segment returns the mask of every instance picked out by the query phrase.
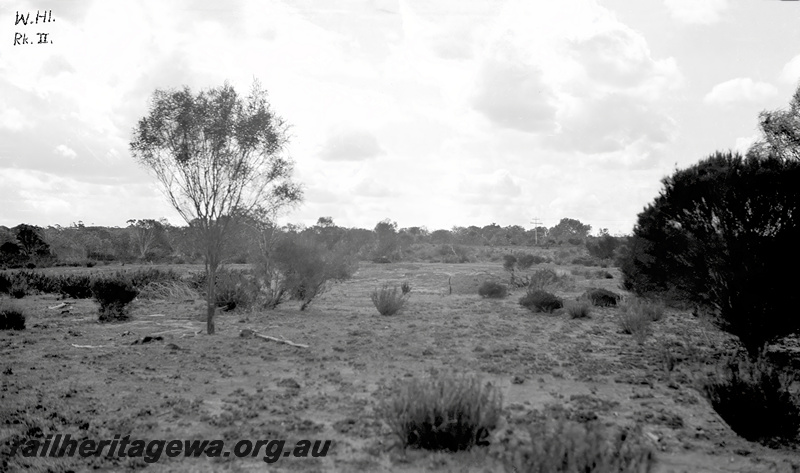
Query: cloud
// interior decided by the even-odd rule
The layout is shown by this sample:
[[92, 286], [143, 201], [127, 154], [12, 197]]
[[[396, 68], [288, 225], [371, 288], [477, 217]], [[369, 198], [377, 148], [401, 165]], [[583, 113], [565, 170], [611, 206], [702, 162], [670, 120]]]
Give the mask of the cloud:
[[487, 62], [483, 67], [478, 78], [479, 84], [477, 94], [473, 101], [473, 107], [498, 126], [528, 132], [544, 131], [552, 128], [555, 110], [549, 99], [549, 89], [542, 81], [542, 73], [538, 68], [516, 64], [512, 62]]
[[321, 153], [321, 159], [328, 161], [363, 161], [385, 154], [373, 132], [363, 131], [351, 131], [339, 132], [328, 138], [327, 142], [323, 146]]
[[5, 129], [15, 133], [32, 127], [34, 123], [23, 115], [21, 111], [15, 108], [8, 107], [4, 107], [0, 112], [0, 129]]
[[721, 19], [721, 15], [729, 6], [728, 0], [664, 0], [665, 5], [674, 19], [681, 22], [691, 24], [701, 24], [705, 25], [717, 22]]
[[56, 147], [54, 151], [58, 154], [67, 158], [74, 159], [77, 157], [77, 153], [71, 148], [65, 145], [61, 144]]
[[397, 193], [389, 188], [389, 184], [385, 182], [381, 184], [372, 178], [365, 178], [352, 188], [352, 193], [358, 196], [369, 197], [383, 198], [397, 195]]
[[736, 78], [716, 85], [704, 96], [703, 101], [710, 104], [726, 105], [738, 102], [761, 102], [776, 95], [778, 91], [776, 87], [768, 83], [762, 82], [756, 82], [749, 78]]
[[779, 77], [782, 81], [793, 84], [800, 82], [800, 55], [797, 55], [785, 64]]

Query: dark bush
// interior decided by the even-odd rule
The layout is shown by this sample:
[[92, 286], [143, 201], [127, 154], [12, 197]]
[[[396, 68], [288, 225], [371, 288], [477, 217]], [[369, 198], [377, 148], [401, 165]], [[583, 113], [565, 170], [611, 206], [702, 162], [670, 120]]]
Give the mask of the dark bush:
[[374, 263], [381, 264], [387, 264], [392, 263], [391, 259], [385, 256], [377, 256], [372, 259], [373, 264]]
[[9, 293], [13, 298], [20, 299], [25, 297], [28, 293], [29, 287], [26, 281], [19, 281], [13, 283], [10, 289]]
[[256, 299], [258, 294], [258, 286], [254, 279], [250, 277], [242, 271], [235, 271], [222, 268], [217, 270], [215, 294], [216, 305], [226, 312], [238, 308], [248, 308], [252, 306]]
[[403, 296], [409, 295], [412, 289], [409, 283], [407, 282], [403, 282], [401, 285], [401, 289]]
[[795, 280], [785, 275], [795, 273], [800, 265], [800, 253], [797, 249], [800, 233], [800, 161], [782, 159], [778, 156], [742, 157], [738, 153], [718, 153], [663, 180], [663, 189], [653, 202], [640, 214], [622, 263], [623, 287], [639, 296], [656, 297], [663, 295], [709, 309], [717, 326], [739, 338], [753, 358], [765, 344], [800, 330], [800, 318], [796, 314], [800, 299]]
[[502, 284], [492, 281], [485, 281], [479, 286], [478, 293], [481, 297], [486, 298], [501, 299], [507, 297], [507, 288]]
[[715, 410], [736, 433], [747, 440], [769, 445], [776, 443], [792, 443], [798, 441], [798, 429], [800, 425], [800, 394], [792, 389], [792, 384], [798, 380], [796, 374], [784, 369], [780, 369], [769, 363], [762, 352], [755, 360], [739, 355], [729, 357], [721, 361], [717, 372], [702, 383], [703, 391]]
[[610, 259], [614, 257], [614, 253], [620, 243], [619, 243], [618, 239], [610, 235], [604, 235], [600, 237], [587, 240], [586, 247], [591, 256], [600, 259]]
[[616, 306], [620, 299], [620, 295], [608, 290], [600, 288], [594, 288], [586, 291], [583, 297], [589, 300], [594, 306], [603, 307], [607, 307]]
[[489, 435], [498, 423], [502, 410], [502, 396], [500, 390], [489, 383], [483, 384], [479, 378], [464, 376], [440, 376], [423, 380], [415, 378], [408, 381], [400, 381], [396, 383], [391, 396], [383, 400], [378, 410], [380, 415], [390, 427], [402, 446], [432, 450], [458, 451], [467, 450], [476, 445], [487, 445]]
[[373, 291], [370, 296], [373, 303], [381, 315], [394, 315], [402, 309], [407, 301], [407, 297], [401, 293], [399, 295], [396, 287], [390, 289], [385, 285]]
[[542, 290], [534, 289], [529, 291], [519, 300], [519, 304], [534, 312], [546, 312], [551, 313], [555, 310], [559, 309], [563, 307], [563, 301], [551, 293]]
[[12, 285], [12, 279], [9, 273], [5, 272], [0, 272], [0, 294], [8, 294]]
[[80, 274], [74, 274], [72, 275], [63, 275], [58, 278], [58, 291], [62, 296], [77, 299], [84, 299], [93, 297], [92, 288], [93, 279], [90, 275]]
[[13, 306], [4, 304], [5, 305], [0, 305], [0, 330], [21, 330], [25, 329], [26, 318], [23, 311]]
[[138, 291], [127, 278], [108, 277], [95, 280], [91, 285], [92, 293], [96, 301], [100, 304], [99, 311], [99, 322], [120, 321], [128, 320], [128, 304], [138, 295]]
[[528, 269], [532, 266], [537, 264], [541, 264], [547, 262], [547, 258], [537, 255], [526, 254], [519, 257], [517, 263], [517, 264], [520, 269], [524, 270]]
[[508, 254], [507, 255], [503, 255], [503, 266], [504, 270], [508, 271], [513, 272], [517, 263], [517, 259], [514, 255]]

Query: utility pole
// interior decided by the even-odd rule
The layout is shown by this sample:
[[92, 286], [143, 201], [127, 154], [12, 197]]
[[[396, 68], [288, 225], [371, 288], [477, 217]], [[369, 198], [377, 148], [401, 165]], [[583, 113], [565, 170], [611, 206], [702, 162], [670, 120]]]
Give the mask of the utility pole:
[[538, 226], [542, 225], [542, 222], [539, 221], [538, 218], [534, 218], [530, 223], [534, 225], [535, 243], [536, 246], [538, 246]]

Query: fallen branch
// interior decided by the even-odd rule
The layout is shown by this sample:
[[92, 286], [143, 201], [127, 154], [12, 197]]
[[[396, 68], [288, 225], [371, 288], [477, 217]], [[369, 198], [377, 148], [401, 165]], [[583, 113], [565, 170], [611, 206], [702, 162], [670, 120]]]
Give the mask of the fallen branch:
[[79, 348], [101, 348], [110, 347], [110, 345], [100, 345], [96, 346], [90, 345], [84, 345], [70, 344], [74, 347]]
[[303, 348], [309, 348], [309, 346], [304, 344], [295, 343], [291, 341], [277, 338], [257, 333], [258, 332], [253, 332], [253, 335], [260, 338], [277, 342], [286, 344], [291, 346]]

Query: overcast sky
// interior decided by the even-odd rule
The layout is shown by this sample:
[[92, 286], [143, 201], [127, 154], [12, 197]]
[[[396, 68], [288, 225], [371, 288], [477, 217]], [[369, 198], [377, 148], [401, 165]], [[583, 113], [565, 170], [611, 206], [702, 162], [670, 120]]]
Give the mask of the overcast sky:
[[[121, 226], [130, 218], [168, 218], [172, 224], [184, 224], [155, 185], [155, 179], [133, 161], [129, 148], [134, 123], [146, 114], [150, 97], [155, 89], [189, 86], [195, 91], [229, 82], [245, 95], [256, 77], [267, 90], [274, 110], [292, 125], [289, 153], [296, 161], [296, 179], [306, 187], [306, 200], [283, 221], [313, 225], [319, 216], [330, 216], [340, 226], [370, 228], [387, 217], [404, 227], [426, 225], [430, 230], [492, 223], [530, 227], [534, 217], [550, 227], [566, 216], [617, 233], [630, 233], [638, 212], [659, 193], [661, 178], [718, 150], [743, 149], [757, 136], [757, 116], [760, 110], [786, 107], [800, 77], [800, 3], [771, 0], [481, 0], [294, 0], [278, 1], [0, 0], [0, 225], [66, 225], [81, 220], [86, 224]], [[53, 10], [36, 25], [15, 24], [17, 13], [35, 13]], [[33, 44], [46, 32], [46, 44], [13, 45], [16, 33], [24, 33]]]

